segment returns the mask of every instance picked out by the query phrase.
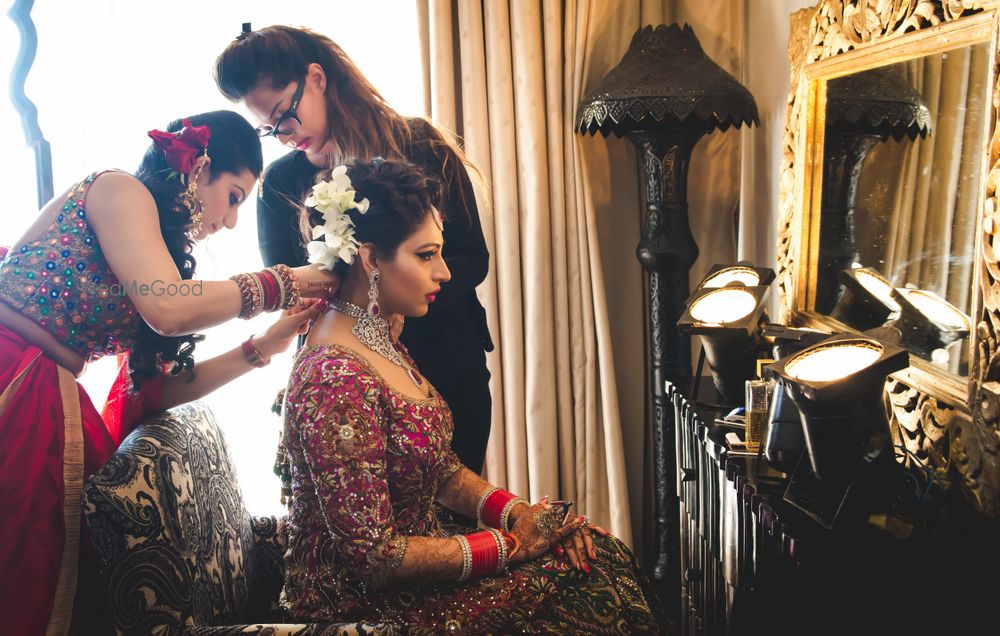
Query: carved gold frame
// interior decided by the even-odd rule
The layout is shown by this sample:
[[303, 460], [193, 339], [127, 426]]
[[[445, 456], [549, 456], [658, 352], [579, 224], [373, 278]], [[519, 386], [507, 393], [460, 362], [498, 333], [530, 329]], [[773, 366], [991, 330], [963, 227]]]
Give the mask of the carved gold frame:
[[[780, 179], [781, 210], [778, 228], [777, 279], [783, 317], [788, 323], [844, 331], [847, 326], [810, 310], [818, 247], [818, 218], [824, 121], [825, 79], [975, 43], [988, 42], [996, 62], [999, 0], [822, 0], [816, 7], [799, 11], [791, 17], [789, 52], [792, 70]], [[997, 185], [1000, 181], [1000, 137], [996, 119], [1000, 106], [1000, 85], [995, 61], [991, 80], [993, 109], [989, 118], [988, 146], [984, 148], [982, 187], [975, 256], [973, 316], [976, 324], [971, 343], [972, 357], [968, 381], [938, 370], [912, 355], [910, 368], [888, 379], [885, 396], [894, 436], [922, 463], [933, 468], [940, 480], [961, 485], [975, 507], [984, 514], [1000, 515], [1000, 265], [993, 241], [1000, 249], [1000, 204]]]

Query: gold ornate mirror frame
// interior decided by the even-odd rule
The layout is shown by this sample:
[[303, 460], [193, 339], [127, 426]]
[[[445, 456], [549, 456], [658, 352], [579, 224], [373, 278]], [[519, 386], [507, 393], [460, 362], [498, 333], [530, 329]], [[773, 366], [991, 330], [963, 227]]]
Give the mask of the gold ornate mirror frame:
[[849, 332], [844, 324], [810, 310], [816, 266], [826, 79], [976, 43], [988, 42], [993, 69], [988, 141], [984, 156], [976, 239], [972, 313], [975, 324], [970, 348], [972, 357], [968, 380], [946, 373], [911, 355], [911, 367], [887, 380], [885, 395], [894, 437], [949, 485], [960, 485], [979, 512], [1000, 516], [1000, 265], [993, 242], [1000, 248], [1000, 137], [996, 119], [1000, 101], [997, 48], [999, 0], [822, 0], [816, 7], [800, 11], [791, 17], [789, 52], [792, 70], [780, 179], [781, 202], [777, 264], [782, 316], [787, 323]]

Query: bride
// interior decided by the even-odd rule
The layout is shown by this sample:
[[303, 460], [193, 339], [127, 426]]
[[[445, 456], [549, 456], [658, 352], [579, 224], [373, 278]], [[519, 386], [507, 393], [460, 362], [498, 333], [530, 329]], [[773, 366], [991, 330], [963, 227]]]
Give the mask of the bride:
[[[319, 317], [296, 358], [285, 396], [283, 441], [277, 460], [290, 510], [283, 606], [295, 621], [376, 621], [406, 624], [418, 632], [501, 633], [654, 633], [659, 631], [660, 605], [627, 546], [581, 516], [567, 515], [568, 503], [543, 500], [532, 505], [490, 484], [461, 464], [451, 449], [452, 417], [447, 404], [420, 372], [404, 348], [391, 340], [386, 315], [413, 317], [424, 315], [451, 274], [442, 257], [442, 217], [431, 205], [434, 184], [410, 163], [377, 159], [333, 170], [308, 199], [313, 241], [308, 245], [311, 261], [334, 271], [343, 282], [330, 310]], [[435, 512], [436, 504], [478, 521], [484, 529], [444, 527]]]

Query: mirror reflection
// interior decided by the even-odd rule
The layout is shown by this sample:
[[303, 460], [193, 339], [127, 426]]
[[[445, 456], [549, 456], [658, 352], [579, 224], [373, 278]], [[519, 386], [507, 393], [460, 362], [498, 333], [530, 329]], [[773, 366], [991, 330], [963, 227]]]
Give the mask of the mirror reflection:
[[990, 66], [987, 43], [981, 43], [827, 80], [827, 90], [818, 253], [816, 263], [815, 311], [835, 317], [860, 331], [883, 326], [894, 329], [881, 332], [920, 357], [959, 375], [967, 375], [975, 234], [988, 123]]

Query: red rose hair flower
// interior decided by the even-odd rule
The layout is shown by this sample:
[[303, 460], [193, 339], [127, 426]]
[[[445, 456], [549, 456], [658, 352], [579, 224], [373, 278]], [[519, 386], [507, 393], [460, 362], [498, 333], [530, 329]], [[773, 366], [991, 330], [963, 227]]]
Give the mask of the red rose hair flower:
[[164, 153], [167, 165], [175, 172], [181, 175], [186, 175], [193, 170], [197, 162], [198, 157], [206, 150], [208, 141], [212, 135], [208, 125], [192, 126], [188, 119], [183, 119], [183, 129], [174, 133], [152, 130], [148, 134], [152, 139], [157, 149]]

